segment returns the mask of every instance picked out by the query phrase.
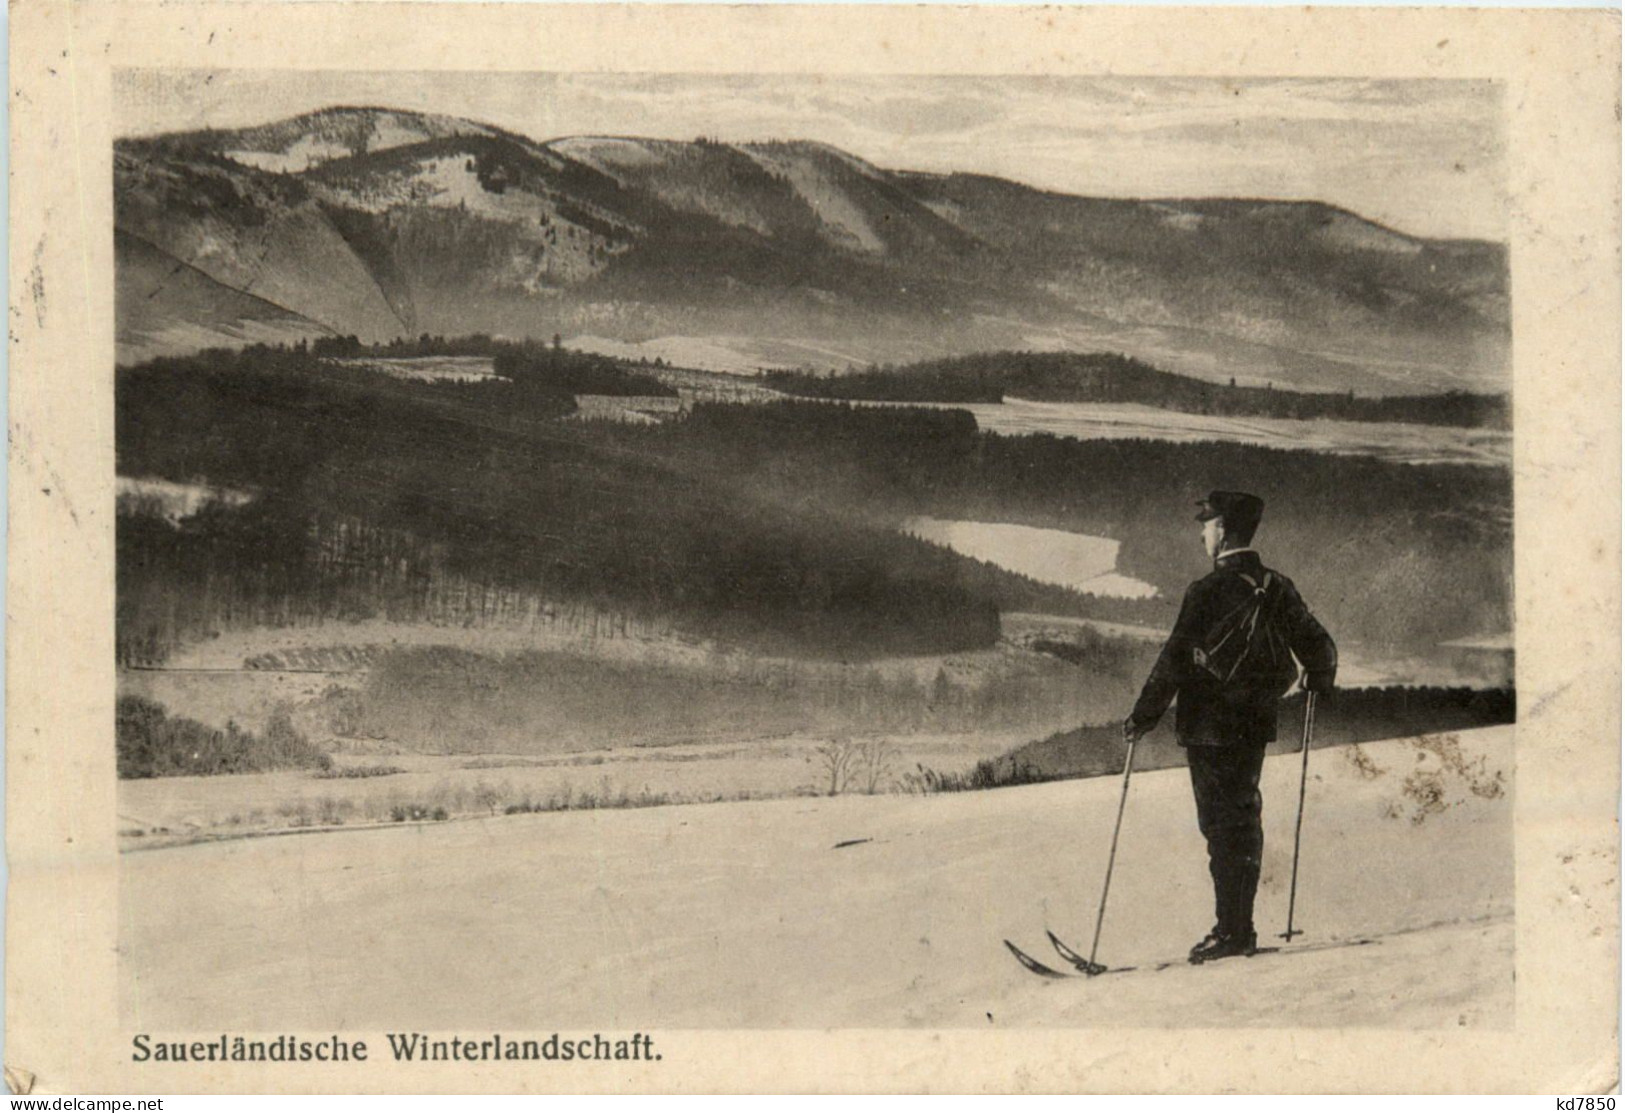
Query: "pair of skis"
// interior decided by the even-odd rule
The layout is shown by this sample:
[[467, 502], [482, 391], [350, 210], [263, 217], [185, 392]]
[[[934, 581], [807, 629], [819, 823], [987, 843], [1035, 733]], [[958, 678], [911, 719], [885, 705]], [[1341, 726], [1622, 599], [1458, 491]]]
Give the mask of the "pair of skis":
[[[1046, 934], [1060, 958], [1071, 967], [1070, 971], [1057, 970], [1038, 961], [1006, 939], [1005, 945], [1022, 965], [1032, 973], [1046, 978], [1061, 979], [1082, 975], [1091, 977], [1103, 974], [1119, 974], [1141, 970], [1147, 972], [1160, 971], [1184, 965], [1200, 965], [1218, 959], [1200, 960], [1160, 960], [1144, 966], [1103, 967], [1094, 963], [1071, 948], [1051, 931]], [[1379, 941], [1371, 936], [1288, 947], [1258, 947], [1243, 957], [1249, 957], [1279, 954], [1299, 954], [1339, 948], [1375, 945]]]
[[[1120, 798], [1090, 953], [1086, 958], [1066, 945], [1052, 932], [1046, 932], [1057, 953], [1079, 973], [1092, 977], [1109, 973], [1126, 972], [1134, 967], [1109, 968], [1097, 961], [1098, 948], [1133, 765], [1137, 737], [1130, 737], [1125, 760]], [[1307, 692], [1301, 749], [1302, 766], [1294, 845], [1287, 926], [1281, 937], [1289, 943], [1294, 936], [1303, 932], [1294, 930], [1295, 900], [1307, 782], [1308, 759], [1316, 707], [1316, 692]], [[1026, 969], [1041, 976], [1058, 978], [1069, 976], [1037, 961], [1006, 939], [1005, 945]], [[1251, 954], [1275, 953], [1281, 948], [1256, 948]], [[1159, 964], [1160, 969], [1172, 964]]]
[[[1094, 962], [1075, 951], [1055, 935], [1053, 931], [1046, 931], [1047, 936], [1060, 958], [1072, 968], [1071, 972], [1057, 970], [1038, 961], [1008, 940], [1003, 942], [1025, 969], [1039, 976], [1058, 979], [1070, 977], [1080, 974], [1091, 977], [1107, 974], [1128, 973], [1141, 968], [1135, 966], [1107, 967]], [[1145, 968], [1151, 970], [1162, 970], [1186, 963], [1164, 960]], [[1277, 953], [1280, 947], [1265, 947], [1252, 950], [1252, 955]], [[1190, 964], [1201, 965], [1203, 960], [1189, 960]]]

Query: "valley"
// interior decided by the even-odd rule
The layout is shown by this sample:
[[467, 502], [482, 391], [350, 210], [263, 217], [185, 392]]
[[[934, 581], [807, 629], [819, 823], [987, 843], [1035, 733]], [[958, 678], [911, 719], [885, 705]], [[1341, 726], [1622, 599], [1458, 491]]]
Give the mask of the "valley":
[[[1509, 519], [1492, 511], [1470, 526], [1444, 513], [1477, 484], [1485, 507], [1505, 506], [1497, 468], [1261, 448], [1235, 430], [1267, 419], [1219, 420], [1167, 412], [1214, 437], [1193, 441], [981, 431], [983, 411], [1029, 405], [878, 406], [729, 393], [731, 376], [474, 339], [355, 349], [335, 358], [282, 349], [155, 363], [120, 375], [120, 513], [120, 692], [135, 723], [166, 715], [171, 729], [298, 738], [321, 766], [186, 776], [185, 763], [122, 782], [119, 826], [127, 849], [258, 835], [577, 810], [816, 796], [903, 794], [1109, 772], [1119, 758], [1111, 734], [1158, 651], [1184, 581], [1201, 570], [1186, 508], [1152, 500], [1160, 475], [1228, 473], [1292, 504], [1292, 484], [1365, 484], [1420, 552], [1494, 584], [1497, 538]], [[1366, 589], [1365, 569], [1310, 559], [1352, 507], [1301, 503], [1272, 546], [1305, 575], [1344, 649], [1343, 684], [1369, 692], [1326, 720], [1329, 740], [1507, 722], [1510, 704], [1468, 697], [1511, 687], [1510, 652], [1493, 650], [1495, 594], [1383, 610]], [[666, 420], [642, 426], [592, 419], [572, 390], [647, 393], [655, 381], [685, 399]], [[1151, 765], [1177, 760], [1165, 727], [1147, 753]], [[1375, 692], [1417, 691], [1407, 710]]]

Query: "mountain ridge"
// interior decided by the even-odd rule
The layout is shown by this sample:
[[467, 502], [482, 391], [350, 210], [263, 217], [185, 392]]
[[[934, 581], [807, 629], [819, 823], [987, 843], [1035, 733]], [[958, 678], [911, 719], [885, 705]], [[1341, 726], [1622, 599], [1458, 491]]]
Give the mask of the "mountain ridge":
[[[1325, 389], [1403, 392], [1504, 387], [1509, 347], [1505, 248], [1492, 242], [1417, 238], [1326, 202], [1222, 198], [1134, 200], [1081, 197], [982, 174], [887, 170], [827, 143], [801, 139], [736, 142], [569, 135], [540, 141], [469, 119], [380, 108], [336, 107], [247, 128], [172, 133], [115, 140], [115, 223], [226, 287], [269, 300], [332, 331], [377, 341], [416, 331], [540, 336], [585, 333], [637, 344], [666, 335], [731, 336], [857, 353], [828, 368], [1003, 348], [1121, 350], [1186, 374]], [[119, 304], [120, 360], [172, 353], [156, 326]], [[185, 335], [240, 332], [238, 321], [177, 308]]]

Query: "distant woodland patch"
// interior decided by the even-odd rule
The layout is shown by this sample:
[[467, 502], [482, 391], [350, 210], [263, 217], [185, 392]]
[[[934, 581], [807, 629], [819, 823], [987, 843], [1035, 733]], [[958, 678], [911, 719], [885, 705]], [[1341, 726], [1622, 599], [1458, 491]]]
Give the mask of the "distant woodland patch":
[[1197, 414], [1374, 422], [1395, 422], [1503, 429], [1510, 429], [1510, 402], [1507, 396], [1456, 391], [1434, 394], [1358, 398], [1352, 390], [1345, 393], [1312, 392], [1218, 383], [1162, 371], [1140, 360], [1114, 353], [1032, 352], [1003, 351], [833, 374], [780, 370], [765, 373], [764, 382], [781, 391], [807, 397], [860, 401], [998, 403], [1010, 398], [1055, 402], [1132, 403]]
[[[516, 384], [528, 394], [553, 395], [676, 396], [678, 392], [656, 379], [608, 357], [563, 349], [556, 338], [552, 345], [537, 341], [501, 341], [484, 335], [453, 338], [424, 334], [416, 339], [399, 339], [376, 345], [365, 345], [355, 336], [317, 338], [306, 345], [300, 344], [288, 349], [266, 348], [251, 359], [256, 365], [275, 352], [339, 359], [370, 357], [376, 359], [418, 359], [437, 356], [483, 356], [491, 358], [493, 373]], [[212, 351], [207, 358], [217, 359], [229, 353]]]
[[120, 696], [116, 708], [116, 748], [118, 777], [137, 778], [255, 773], [295, 768], [331, 769], [332, 759], [299, 732], [286, 712], [274, 714], [259, 735], [228, 721], [224, 728], [214, 728], [188, 718], [171, 716], [163, 705], [139, 696]]

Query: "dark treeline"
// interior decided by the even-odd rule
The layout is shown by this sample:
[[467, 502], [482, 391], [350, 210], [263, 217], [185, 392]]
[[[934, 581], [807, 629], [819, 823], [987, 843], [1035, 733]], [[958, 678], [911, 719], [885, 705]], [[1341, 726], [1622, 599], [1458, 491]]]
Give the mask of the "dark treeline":
[[650, 376], [628, 370], [609, 358], [553, 348], [537, 348], [500, 351], [493, 360], [493, 372], [527, 389], [560, 390], [576, 395], [654, 396], [677, 397], [677, 391]]
[[[382, 343], [365, 344], [355, 335], [319, 337], [309, 341], [309, 353], [321, 357], [342, 358], [370, 358], [389, 359], [466, 356], [493, 357], [517, 346], [486, 334], [471, 334], [451, 337], [435, 334], [424, 333], [416, 337], [399, 336]], [[288, 346], [262, 346], [267, 350], [288, 350]], [[538, 343], [531, 341], [527, 346], [540, 347]], [[207, 354], [214, 356], [218, 353], [211, 349]], [[299, 350], [297, 342], [291, 349]]]
[[230, 721], [220, 730], [187, 718], [170, 716], [163, 705], [139, 696], [128, 695], [119, 697], [116, 706], [116, 748], [118, 777], [132, 779], [156, 777], [254, 773], [293, 768], [331, 768], [332, 759], [295, 729], [287, 712], [275, 713], [258, 736]]
[[801, 396], [859, 401], [997, 403], [1009, 396], [1038, 401], [1138, 403], [1187, 413], [1305, 419], [1323, 418], [1367, 422], [1397, 422], [1510, 429], [1510, 406], [1507, 396], [1455, 391], [1433, 395], [1362, 397], [1349, 393], [1319, 393], [1221, 384], [1162, 371], [1136, 359], [1113, 353], [992, 352], [840, 374], [771, 371], [764, 380], [776, 389]]
[[[479, 334], [449, 338], [425, 333], [415, 339], [397, 338], [382, 344], [364, 345], [355, 335], [317, 338], [306, 347], [302, 341], [290, 347], [257, 347], [247, 358], [258, 366], [274, 354], [298, 356], [306, 352], [315, 357], [356, 360], [475, 356], [492, 359], [492, 372], [529, 390], [566, 395], [584, 394], [675, 397], [677, 392], [650, 375], [643, 374], [610, 357], [563, 348], [557, 337], [552, 345], [532, 340], [510, 341]], [[207, 356], [217, 360], [220, 353], [212, 349]]]
[[1206, 572], [1192, 501], [1214, 488], [1253, 490], [1268, 504], [1258, 542], [1267, 562], [1290, 577], [1337, 636], [1391, 653], [1434, 656], [1439, 641], [1511, 628], [1511, 480], [1504, 469], [1459, 465], [1401, 465], [1374, 459], [1213, 442], [1190, 444], [1128, 440], [1087, 441], [1040, 434], [1014, 437], [976, 432], [968, 414], [854, 407], [817, 403], [697, 405], [687, 421], [663, 426], [605, 428], [601, 439], [645, 455], [659, 455], [794, 505], [839, 507], [877, 524], [897, 524], [911, 515], [1055, 528], [1121, 541], [1118, 571], [1157, 586], [1161, 597], [1148, 600], [1091, 599], [1064, 612], [1168, 627], [1187, 583]]
[[[1318, 748], [1446, 733], [1516, 722], [1516, 696], [1512, 690], [1494, 689], [1385, 687], [1340, 690], [1320, 699], [1317, 706], [1313, 745]], [[975, 788], [1113, 774], [1122, 771], [1126, 748], [1120, 724], [1072, 729], [1022, 746], [998, 758], [981, 762], [970, 774], [940, 778], [944, 783], [932, 787]], [[1186, 765], [1185, 755], [1173, 736], [1169, 717], [1137, 745], [1135, 765], [1140, 771]], [[1297, 750], [1301, 740], [1297, 732], [1303, 713], [1303, 695], [1299, 693], [1281, 703], [1279, 739], [1269, 750], [1276, 754]]]
[[[204, 359], [159, 361], [117, 373], [116, 439], [119, 474], [224, 485], [254, 493], [254, 501], [238, 510], [216, 506], [178, 522], [122, 513], [117, 529], [120, 655], [130, 663], [158, 661], [178, 644], [222, 625], [307, 622], [377, 615], [479, 621], [493, 608], [538, 613], [535, 598], [666, 623], [692, 634], [774, 650], [840, 653], [935, 652], [989, 645], [998, 637], [998, 604], [972, 588], [979, 579], [1019, 581], [995, 570], [971, 568], [946, 550], [810, 505], [784, 506], [720, 486], [660, 459], [593, 444], [588, 431], [537, 419], [513, 383], [406, 384], [292, 370], [300, 355], [282, 351], [263, 370], [251, 353], [220, 364]], [[336, 563], [328, 549], [346, 528], [350, 547]]]

